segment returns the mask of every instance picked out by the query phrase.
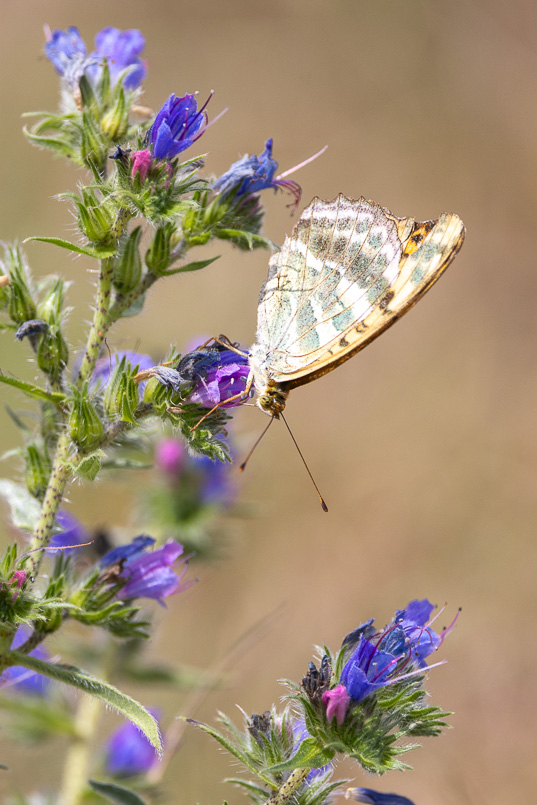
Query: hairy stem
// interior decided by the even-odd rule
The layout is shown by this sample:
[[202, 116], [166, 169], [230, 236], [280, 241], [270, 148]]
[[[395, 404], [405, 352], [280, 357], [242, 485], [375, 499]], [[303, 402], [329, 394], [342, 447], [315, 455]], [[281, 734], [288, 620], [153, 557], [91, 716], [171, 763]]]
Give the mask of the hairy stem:
[[40, 516], [35, 529], [34, 535], [29, 546], [27, 560], [28, 573], [31, 583], [36, 579], [43, 556], [44, 550], [49, 544], [56, 517], [71, 471], [69, 460], [71, 449], [71, 444], [68, 431], [65, 427], [58, 440], [53, 466], [43, 501]]
[[84, 381], [90, 377], [100, 353], [103, 342], [111, 323], [109, 313], [112, 291], [113, 269], [114, 258], [101, 259], [101, 264], [93, 322], [89, 333], [84, 357], [77, 378], [77, 385], [81, 386]]
[[90, 695], [82, 694], [75, 719], [75, 735], [69, 747], [65, 761], [58, 805], [77, 805], [81, 800], [87, 785], [88, 769], [93, 752], [92, 741], [97, 728], [101, 705], [98, 699]]
[[277, 791], [274, 792], [267, 801], [267, 805], [283, 805], [291, 799], [301, 786], [311, 770], [312, 769], [295, 769]]

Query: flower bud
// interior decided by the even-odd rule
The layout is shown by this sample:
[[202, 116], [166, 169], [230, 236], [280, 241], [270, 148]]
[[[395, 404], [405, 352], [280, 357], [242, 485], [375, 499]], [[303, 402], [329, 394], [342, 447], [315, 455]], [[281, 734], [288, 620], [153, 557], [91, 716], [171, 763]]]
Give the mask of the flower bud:
[[9, 292], [8, 305], [8, 313], [13, 322], [20, 325], [26, 321], [36, 318], [36, 306], [32, 297], [30, 276], [18, 246], [14, 246], [5, 249], [5, 263], [3, 267], [9, 277], [9, 282], [3, 286]]
[[59, 327], [50, 328], [43, 336], [37, 349], [37, 362], [39, 367], [44, 373], [48, 375], [52, 383], [58, 383], [65, 368], [68, 362], [69, 356], [68, 347]]
[[25, 482], [29, 493], [39, 500], [43, 499], [47, 486], [51, 470], [51, 463], [48, 455], [41, 453], [35, 445], [31, 444], [26, 448], [25, 458], [26, 462], [25, 473]]
[[112, 211], [103, 203], [97, 199], [93, 192], [84, 187], [82, 192], [83, 196], [82, 200], [78, 199], [75, 200], [78, 207], [78, 222], [81, 229], [91, 242], [103, 244], [111, 241], [114, 218]]
[[124, 294], [128, 293], [136, 288], [141, 280], [142, 272], [142, 268], [139, 245], [142, 234], [141, 226], [138, 226], [131, 232], [116, 258], [114, 264], [114, 269], [113, 282], [115, 287], [119, 292]]
[[83, 111], [82, 116], [82, 127], [81, 125], [82, 140], [80, 148], [80, 154], [85, 161], [90, 162], [97, 165], [101, 165], [106, 158], [106, 153], [108, 148], [108, 144], [105, 139], [99, 125], [99, 121], [95, 117], [93, 111]]
[[125, 95], [121, 86], [117, 94], [117, 99], [114, 107], [109, 110], [103, 117], [100, 123], [101, 129], [104, 133], [111, 141], [116, 142], [122, 140], [127, 134], [129, 124], [128, 113], [128, 108], [125, 101]]
[[103, 425], [99, 416], [95, 408], [89, 400], [87, 386], [81, 391], [75, 390], [75, 394], [69, 420], [69, 427], [72, 440], [81, 452], [89, 452], [97, 446], [102, 438], [103, 430]]
[[171, 244], [171, 240], [175, 230], [173, 224], [165, 224], [162, 226], [158, 227], [156, 231], [150, 246], [145, 256], [145, 262], [149, 270], [157, 276], [161, 276], [166, 270], [170, 264]]
[[133, 375], [124, 357], [117, 365], [112, 376], [106, 386], [104, 401], [104, 406], [107, 417], [112, 420], [120, 420], [129, 422], [133, 424], [135, 421], [134, 416], [139, 400], [139, 391], [133, 380]]

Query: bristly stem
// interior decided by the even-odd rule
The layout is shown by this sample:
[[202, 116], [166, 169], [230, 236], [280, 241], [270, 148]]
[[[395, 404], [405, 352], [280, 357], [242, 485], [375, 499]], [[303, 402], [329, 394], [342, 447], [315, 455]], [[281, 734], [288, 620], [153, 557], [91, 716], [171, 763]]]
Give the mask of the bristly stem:
[[89, 378], [92, 373], [100, 353], [103, 342], [111, 323], [109, 313], [112, 291], [112, 285], [114, 265], [114, 258], [104, 258], [101, 262], [93, 322], [88, 337], [86, 349], [77, 379], [77, 385], [81, 386], [85, 380]]
[[69, 460], [71, 449], [71, 443], [68, 431], [65, 427], [60, 435], [57, 444], [55, 457], [51, 473], [43, 501], [40, 514], [33, 537], [29, 546], [27, 559], [29, 580], [33, 583], [36, 579], [43, 556], [44, 550], [50, 541], [57, 513], [68, 481], [72, 471]]
[[301, 786], [312, 769], [303, 769], [299, 768], [294, 770], [280, 788], [271, 795], [267, 801], [267, 805], [283, 805], [291, 799]]
[[[108, 330], [117, 317], [110, 316], [110, 312], [113, 284], [114, 262], [114, 256], [101, 260], [100, 272], [98, 281], [93, 322], [88, 337], [85, 354], [77, 378], [77, 383], [79, 387], [90, 377], [100, 354], [101, 349]], [[117, 213], [111, 233], [111, 239], [118, 241], [125, 229], [131, 215], [128, 210], [122, 208]]]

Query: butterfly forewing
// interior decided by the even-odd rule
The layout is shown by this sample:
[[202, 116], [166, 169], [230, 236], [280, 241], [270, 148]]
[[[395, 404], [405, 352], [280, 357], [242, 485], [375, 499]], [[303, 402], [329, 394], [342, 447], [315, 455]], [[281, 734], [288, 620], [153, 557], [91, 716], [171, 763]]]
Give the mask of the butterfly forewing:
[[461, 247], [465, 228], [457, 215], [444, 214], [436, 221], [418, 223], [411, 219], [398, 219], [379, 205], [364, 199], [352, 200], [340, 195], [336, 200], [328, 202], [317, 199], [307, 208], [280, 252], [271, 259], [268, 279], [261, 291], [258, 318], [258, 344], [263, 345], [268, 376], [289, 388], [306, 383], [329, 371], [364, 347], [408, 310], [438, 278]]

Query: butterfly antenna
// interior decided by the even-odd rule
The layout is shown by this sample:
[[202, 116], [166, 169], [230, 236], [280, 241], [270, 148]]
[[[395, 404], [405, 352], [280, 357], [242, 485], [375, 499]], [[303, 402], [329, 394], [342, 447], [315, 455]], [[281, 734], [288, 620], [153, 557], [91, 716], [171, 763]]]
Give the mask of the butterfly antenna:
[[272, 416], [268, 424], [262, 432], [255, 442], [253, 446], [250, 450], [245, 460], [241, 464], [238, 470], [242, 472], [245, 470], [246, 466], [252, 455], [262, 439], [265, 435], [274, 420]]
[[320, 492], [318, 487], [308, 466], [293, 434], [282, 412], [281, 416], [300, 456], [310, 478], [314, 486], [319, 498], [323, 511], [328, 512], [328, 508]]

